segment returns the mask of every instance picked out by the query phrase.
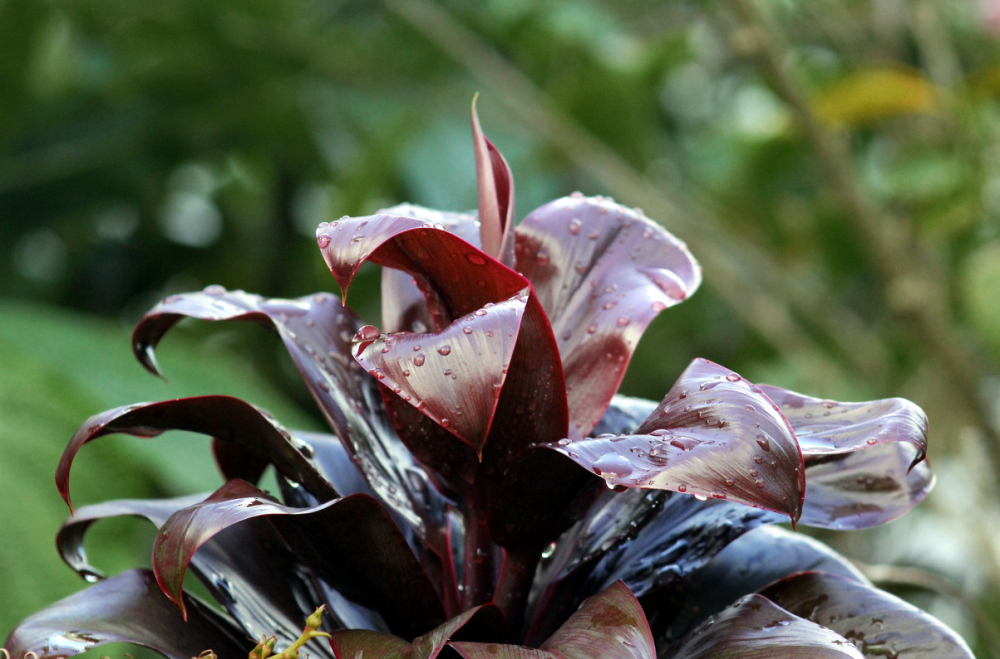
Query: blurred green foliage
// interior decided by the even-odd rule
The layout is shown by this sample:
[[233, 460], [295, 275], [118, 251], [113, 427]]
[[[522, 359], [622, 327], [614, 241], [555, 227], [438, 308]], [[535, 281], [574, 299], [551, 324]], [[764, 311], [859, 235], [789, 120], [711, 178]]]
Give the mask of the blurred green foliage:
[[[358, 0], [171, 0], [167, 2], [1, 0], [0, 16], [0, 297], [59, 306], [124, 322], [108, 325], [10, 301], [0, 311], [0, 589], [18, 602], [0, 616], [0, 629], [71, 587], [48, 544], [62, 511], [50, 478], [59, 449], [85, 417], [116, 404], [203, 392], [233, 393], [270, 408], [289, 425], [321, 422], [296, 412], [247, 373], [261, 373], [306, 411], [314, 409], [289, 362], [263, 333], [198, 329], [166, 346], [163, 360], [176, 383], [167, 389], [129, 363], [126, 325], [167, 294], [215, 283], [278, 297], [335, 289], [312, 238], [316, 223], [407, 201], [456, 211], [476, 205], [467, 108], [476, 90], [484, 128], [513, 166], [519, 217], [550, 199], [577, 189], [637, 205], [689, 243], [706, 268], [706, 285], [692, 300], [656, 319], [636, 353], [622, 392], [658, 399], [694, 355], [719, 361], [753, 379], [844, 400], [903, 394], [927, 409], [932, 421], [931, 455], [941, 484], [919, 512], [880, 531], [828, 539], [853, 557], [869, 563], [906, 564], [946, 574], [962, 596], [923, 595], [928, 606], [992, 653], [997, 615], [985, 595], [1000, 584], [1000, 487], [997, 482], [1000, 334], [1000, 3], [990, 0], [555, 1]], [[81, 501], [211, 487], [207, 461], [172, 466], [155, 443], [122, 439], [86, 449], [73, 480]], [[352, 288], [351, 304], [368, 322], [379, 322], [378, 271], [371, 267]], [[109, 566], [142, 563], [136, 532], [101, 539]]]

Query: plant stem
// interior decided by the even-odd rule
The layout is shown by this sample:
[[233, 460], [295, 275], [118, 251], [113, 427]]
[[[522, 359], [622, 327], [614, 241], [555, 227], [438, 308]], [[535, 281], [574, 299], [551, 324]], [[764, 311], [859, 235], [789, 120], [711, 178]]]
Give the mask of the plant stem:
[[524, 623], [523, 618], [530, 589], [541, 554], [540, 550], [530, 549], [521, 549], [506, 552], [493, 603], [499, 607], [504, 614], [508, 629], [508, 635], [512, 638], [517, 638]]
[[492, 594], [494, 567], [494, 547], [488, 523], [487, 505], [485, 499], [485, 488], [482, 484], [485, 478], [477, 478], [470, 488], [469, 495], [466, 500], [465, 515], [465, 552], [463, 588], [463, 608], [467, 609], [489, 602]]

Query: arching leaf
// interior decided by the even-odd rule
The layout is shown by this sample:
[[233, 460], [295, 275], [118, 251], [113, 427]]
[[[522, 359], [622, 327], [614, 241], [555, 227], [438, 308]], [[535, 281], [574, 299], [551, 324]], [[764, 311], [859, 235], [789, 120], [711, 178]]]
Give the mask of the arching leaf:
[[[221, 531], [205, 543], [191, 559], [192, 570], [216, 600], [240, 625], [248, 638], [274, 635], [286, 647], [297, 639], [307, 617], [321, 602], [308, 570], [294, 557], [277, 531], [265, 519], [252, 519]], [[83, 543], [87, 529], [100, 519], [127, 515], [144, 517], [160, 529], [176, 511], [201, 503], [205, 494], [164, 500], [119, 500], [83, 507], [65, 521], [56, 538], [56, 545], [65, 562], [87, 580], [103, 579], [101, 572], [89, 564]]]
[[296, 557], [349, 600], [378, 611], [394, 633], [412, 637], [437, 625], [444, 617], [442, 606], [432, 586], [390, 517], [375, 500], [365, 495], [356, 495], [331, 501], [313, 509], [298, 509], [281, 505], [256, 488], [242, 481], [229, 482], [206, 500], [177, 512], [161, 528], [153, 548], [153, 567], [161, 587], [179, 606], [184, 573], [191, 558], [198, 548], [221, 531], [249, 519], [267, 517], [285, 540]]
[[549, 638], [542, 644], [540, 649], [556, 653], [571, 659], [654, 659], [656, 655], [652, 636], [643, 611], [635, 597], [621, 581], [614, 583], [596, 595], [586, 600], [576, 612]]
[[22, 657], [32, 651], [41, 659], [71, 656], [109, 643], [126, 642], [148, 647], [171, 659], [190, 659], [209, 649], [222, 657], [243, 656], [252, 646], [252, 641], [242, 638], [242, 633], [210, 608], [189, 596], [184, 596], [188, 617], [186, 622], [177, 608], [157, 587], [153, 573], [146, 570], [133, 570], [112, 577], [58, 602], [21, 622], [9, 635], [3, 647], [13, 657]]
[[904, 657], [918, 659], [972, 659], [974, 655], [959, 635], [928, 614], [890, 594], [868, 585], [823, 572], [806, 572], [787, 577], [763, 589], [760, 593], [788, 611], [831, 629], [855, 643], [862, 653], [870, 659], [888, 657]]
[[730, 656], [783, 659], [864, 659], [862, 655], [851, 642], [830, 630], [791, 614], [759, 595], [751, 595], [737, 601], [734, 605], [709, 619], [681, 641], [664, 651], [662, 655], [677, 659], [705, 659]]
[[292, 300], [266, 299], [239, 291], [211, 287], [205, 292], [171, 296], [152, 309], [137, 326], [133, 334], [133, 351], [150, 372], [160, 373], [152, 353], [164, 334], [184, 316], [208, 320], [233, 320], [255, 322], [276, 331], [280, 336], [322, 412], [381, 501], [409, 523], [421, 538], [426, 536], [427, 528], [444, 524], [434, 513], [441, 508], [434, 500], [435, 495], [423, 467], [418, 464], [393, 431], [383, 409], [377, 383], [350, 356], [351, 340], [361, 325], [355, 316], [330, 294], [321, 293]]
[[701, 281], [700, 267], [682, 242], [635, 210], [625, 208], [609, 199], [576, 195], [551, 202], [529, 214], [516, 229], [516, 269], [531, 281], [548, 316], [557, 339], [567, 383], [570, 414], [570, 438], [586, 436], [602, 416], [622, 380], [632, 354], [647, 325], [662, 310], [681, 302], [696, 291]]
[[274, 465], [280, 473], [302, 484], [320, 500], [325, 501], [336, 497], [337, 493], [328, 480], [320, 474], [308, 456], [304, 455], [305, 447], [297, 443], [291, 436], [270, 414], [236, 398], [225, 396], [201, 396], [153, 403], [140, 403], [112, 409], [92, 417], [82, 424], [71, 439], [56, 469], [56, 483], [60, 493], [69, 505], [69, 475], [74, 458], [82, 446], [90, 441], [110, 434], [123, 433], [141, 437], [155, 437], [168, 430], [185, 430], [209, 435], [234, 445]]
[[793, 432], [774, 404], [753, 385], [731, 371], [706, 360], [696, 359], [684, 372], [661, 403], [645, 422], [630, 435], [563, 440], [551, 447], [606, 480], [609, 486], [619, 485], [663, 489], [738, 502], [788, 515], [794, 523], [801, 514], [805, 485], [802, 458]]

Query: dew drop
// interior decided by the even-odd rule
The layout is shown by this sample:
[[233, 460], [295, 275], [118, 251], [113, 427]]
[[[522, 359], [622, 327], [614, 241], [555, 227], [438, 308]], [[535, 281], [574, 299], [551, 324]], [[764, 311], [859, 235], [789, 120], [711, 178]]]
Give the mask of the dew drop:
[[741, 377], [737, 374], [735, 373], [731, 373], [726, 376], [727, 380], [731, 382], [736, 382], [740, 381]]
[[605, 310], [609, 310], [615, 306], [617, 302], [611, 301], [606, 303], [601, 307]]
[[372, 341], [376, 340], [381, 336], [380, 331], [375, 326], [367, 325], [357, 331], [356, 338], [362, 341]]
[[687, 491], [687, 489], [686, 485], [682, 485], [684, 484], [680, 485], [677, 488], [679, 492], [683, 493]]
[[733, 487], [735, 483], [733, 479], [726, 479], [725, 483], [727, 487]]
[[755, 477], [758, 476], [758, 470], [754, 469], [753, 468], [750, 472], [751, 477]]
[[477, 309], [474, 313], [475, 316], [480, 317], [487, 315], [487, 311], [484, 309]]
[[763, 488], [764, 486], [764, 482], [763, 480], [759, 478], [755, 480], [755, 485], [759, 488]]
[[593, 334], [595, 333], [597, 329], [597, 325], [595, 324], [591, 324], [586, 330], [588, 334]]
[[837, 406], [837, 402], [831, 400], [827, 400], [823, 402], [823, 406], [829, 409], [830, 409]]
[[619, 327], [625, 327], [629, 324], [630, 320], [627, 316], [622, 316], [617, 320], [616, 325]]
[[437, 351], [440, 355], [445, 356], [449, 355], [451, 351], [451, 349], [449, 345], [444, 345], [437, 349]]
[[321, 235], [317, 237], [317, 243], [320, 249], [324, 249], [330, 244], [331, 240], [328, 235]]
[[666, 304], [660, 301], [656, 301], [652, 303], [651, 307], [654, 312], [659, 312], [664, 310], [668, 307]]
[[466, 257], [469, 262], [475, 265], [485, 265], [486, 261], [483, 257], [475, 253], [471, 252], [466, 254]]
[[877, 444], [877, 439], [873, 438], [869, 438], [867, 441], [868, 446], [869, 445], [873, 445]]
[[422, 353], [415, 356], [413, 361], [414, 365], [418, 367], [422, 366], [425, 362], [425, 357]]
[[386, 354], [390, 352], [391, 350], [391, 345], [387, 342], [385, 343], [384, 343], [381, 349], [381, 354]]
[[568, 230], [571, 234], [575, 236], [579, 234], [581, 230], [582, 224], [579, 219], [572, 219], [568, 226]]
[[755, 407], [752, 405], [747, 405], [746, 408], [747, 411], [752, 413], [756, 411]]
[[447, 418], [442, 418], [440, 421], [440, 425], [445, 428], [446, 428], [450, 427], [451, 423], [451, 421]]
[[540, 266], [547, 266], [550, 262], [550, 258], [548, 253], [544, 250], [540, 250], [536, 256], [536, 263]]
[[464, 327], [466, 328], [463, 328], [463, 333], [467, 335], [471, 335], [473, 332], [472, 328], [468, 327]]
[[403, 369], [402, 372], [405, 377], [409, 377], [410, 376], [410, 372], [409, 369]]
[[770, 451], [769, 440], [763, 435], [757, 435], [756, 440], [759, 446], [765, 451]]
[[375, 368], [370, 371], [370, 374], [373, 375], [376, 379], [381, 380], [385, 378], [386, 376], [385, 372], [379, 368]]
[[763, 460], [761, 456], [755, 456], [754, 459], [755, 463], [758, 464], [762, 464]]
[[218, 285], [209, 285], [203, 289], [203, 293], [210, 295], [221, 295], [226, 293], [227, 291], [224, 286]]

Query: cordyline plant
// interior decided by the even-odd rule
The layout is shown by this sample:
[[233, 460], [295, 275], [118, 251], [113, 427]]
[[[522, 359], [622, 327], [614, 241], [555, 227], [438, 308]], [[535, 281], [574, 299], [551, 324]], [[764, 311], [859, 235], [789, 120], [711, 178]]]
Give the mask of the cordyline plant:
[[[62, 526], [56, 541], [64, 561], [94, 585], [29, 618], [14, 630], [4, 646], [11, 655], [66, 656], [109, 642], [130, 641], [182, 659], [211, 650], [219, 657], [296, 657], [304, 641], [327, 632], [331, 637], [305, 646], [316, 657], [428, 659], [455, 652], [466, 659], [772, 657], [972, 657], [962, 638], [925, 613], [871, 585], [850, 563], [819, 543], [769, 524], [783, 521], [830, 529], [860, 529], [893, 520], [921, 501], [934, 483], [925, 458], [927, 421], [919, 407], [899, 398], [852, 404], [822, 400], [749, 381], [720, 365], [696, 358], [659, 403], [615, 395], [641, 332], [658, 313], [696, 292], [701, 269], [684, 244], [642, 214], [605, 198], [573, 194], [536, 209], [514, 228], [514, 185], [505, 160], [483, 134], [472, 109], [479, 216], [401, 205], [372, 216], [319, 224], [317, 243], [343, 294], [366, 260], [383, 266], [383, 330], [366, 325], [330, 293], [282, 301], [216, 287], [169, 297], [148, 313], [134, 331], [133, 350], [146, 369], [159, 374], [153, 348], [180, 318], [253, 321], [278, 332], [335, 435], [289, 432], [265, 411], [232, 397], [209, 396], [131, 405], [93, 416], [75, 433], [56, 471], [57, 487], [68, 503], [70, 465], [83, 444], [114, 432], [150, 438], [173, 428], [208, 434], [226, 484], [213, 494], [158, 501], [116, 501], [80, 508]], [[82, 542], [95, 520], [119, 515], [141, 515], [159, 526], [150, 570], [135, 570], [107, 578], [88, 563]], [[181, 591], [189, 565], [228, 616]], [[255, 486], [268, 465], [278, 473], [281, 501]]]

